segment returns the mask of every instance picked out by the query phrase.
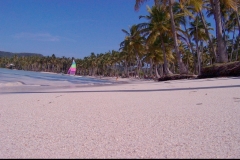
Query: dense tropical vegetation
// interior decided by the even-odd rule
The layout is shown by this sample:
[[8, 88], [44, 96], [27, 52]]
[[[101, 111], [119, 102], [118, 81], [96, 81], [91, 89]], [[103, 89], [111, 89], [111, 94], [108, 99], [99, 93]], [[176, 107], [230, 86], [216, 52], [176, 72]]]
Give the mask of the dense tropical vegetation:
[[[144, 23], [134, 24], [127, 30], [122, 28], [122, 32], [126, 35], [124, 40], [120, 43], [120, 47], [118, 51], [110, 51], [98, 54], [92, 53], [82, 59], [75, 59], [77, 66], [77, 75], [104, 76], [118, 76], [127, 77], [132, 76], [141, 77], [155, 77], [159, 78], [166, 75], [181, 74], [191, 74], [200, 75], [203, 67], [209, 66], [214, 64], [231, 62], [240, 60], [240, 16], [240, 0], [154, 0], [155, 5], [151, 7], [147, 7], [148, 15], [142, 15], [138, 17], [146, 20]], [[45, 57], [37, 56], [30, 56], [20, 57], [15, 55], [10, 58], [4, 57], [0, 57], [0, 67], [5, 67], [10, 63], [15, 64], [16, 69], [53, 72], [59, 73], [62, 72], [66, 73], [71, 64], [73, 58], [63, 57], [59, 58], [54, 55]], [[136, 0], [135, 8], [136, 12], [142, 4], [148, 0]], [[209, 21], [209, 17], [214, 20], [212, 24]]]

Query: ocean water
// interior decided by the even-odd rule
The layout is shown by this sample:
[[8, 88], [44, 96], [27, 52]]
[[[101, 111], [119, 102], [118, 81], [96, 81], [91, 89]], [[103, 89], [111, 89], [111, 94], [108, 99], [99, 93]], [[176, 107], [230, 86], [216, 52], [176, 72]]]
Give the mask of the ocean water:
[[30, 90], [49, 89], [58, 88], [79, 87], [97, 85], [108, 85], [118, 83], [113, 81], [104, 79], [96, 78], [81, 76], [72, 76], [60, 74], [52, 73], [38, 72], [30, 71], [18, 70], [14, 70], [2, 68], [0, 68], [0, 92], [9, 91], [14, 91], [19, 90], [23, 91]]

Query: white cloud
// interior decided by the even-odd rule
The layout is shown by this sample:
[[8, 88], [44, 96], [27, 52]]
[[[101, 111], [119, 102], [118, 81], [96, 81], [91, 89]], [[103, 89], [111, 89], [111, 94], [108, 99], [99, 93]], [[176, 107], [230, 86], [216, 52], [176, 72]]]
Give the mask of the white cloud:
[[14, 35], [14, 38], [21, 39], [26, 39], [40, 41], [51, 41], [53, 42], [60, 41], [60, 37], [58, 36], [54, 36], [48, 33], [31, 33], [24, 32], [20, 33], [16, 33], [18, 34]]

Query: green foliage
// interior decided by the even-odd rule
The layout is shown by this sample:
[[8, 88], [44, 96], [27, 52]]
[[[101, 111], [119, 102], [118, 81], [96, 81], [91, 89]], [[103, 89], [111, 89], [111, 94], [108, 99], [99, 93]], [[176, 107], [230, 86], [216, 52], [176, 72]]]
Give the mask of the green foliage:
[[43, 57], [43, 55], [42, 54], [32, 53], [14, 53], [10, 52], [0, 51], [0, 57], [6, 57], [10, 58], [14, 56], [15, 55], [20, 56], [18, 57], [27, 56], [38, 56]]

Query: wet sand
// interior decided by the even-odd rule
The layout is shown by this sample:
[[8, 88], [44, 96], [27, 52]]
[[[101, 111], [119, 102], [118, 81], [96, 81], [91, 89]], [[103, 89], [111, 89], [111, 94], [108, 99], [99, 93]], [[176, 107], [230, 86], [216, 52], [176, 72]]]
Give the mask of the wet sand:
[[20, 91], [14, 90], [0, 94], [0, 158], [240, 158], [240, 77], [234, 77], [230, 78], [219, 78], [188, 80], [179, 80], [160, 82], [123, 79], [119, 78], [118, 81], [127, 82], [126, 84], [119, 84], [104, 86], [57, 88], [50, 88], [42, 90], [30, 90]]

